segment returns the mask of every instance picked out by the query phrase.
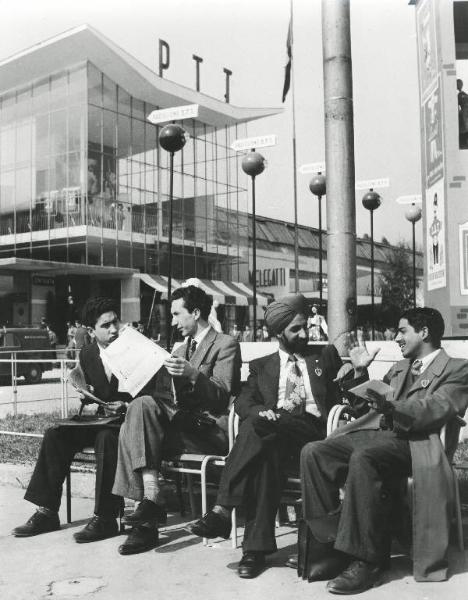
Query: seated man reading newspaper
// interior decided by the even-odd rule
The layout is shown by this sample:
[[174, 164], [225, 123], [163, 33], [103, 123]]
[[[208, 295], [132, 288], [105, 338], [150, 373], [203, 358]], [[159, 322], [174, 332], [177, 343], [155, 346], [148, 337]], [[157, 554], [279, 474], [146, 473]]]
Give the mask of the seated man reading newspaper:
[[[117, 449], [119, 430], [125, 408], [133, 399], [129, 393], [119, 391], [118, 381], [102, 358], [106, 350], [118, 339], [120, 326], [117, 308], [114, 301], [108, 298], [96, 297], [88, 300], [83, 309], [83, 322], [93, 338], [92, 343], [83, 347], [79, 356], [79, 363], [84, 379], [81, 385], [88, 386], [80, 396], [99, 402], [98, 412], [106, 414], [83, 417], [76, 417], [57, 423], [45, 432], [34, 471], [25, 494], [25, 499], [38, 506], [37, 510], [25, 524], [14, 529], [12, 533], [17, 537], [27, 537], [60, 529], [58, 512], [61, 501], [63, 483], [76, 453], [88, 446], [94, 446], [96, 459], [96, 474], [94, 515], [84, 529], [74, 534], [75, 541], [80, 543], [97, 541], [116, 535], [118, 531], [117, 518], [121, 499], [112, 494], [117, 457]], [[151, 383], [138, 393], [143, 397], [137, 399], [144, 402], [145, 392], [151, 388]]]
[[[155, 547], [158, 542], [158, 523], [164, 523], [167, 518], [158, 479], [161, 459], [185, 452], [189, 452], [226, 455], [228, 451], [227, 412], [230, 398], [239, 392], [241, 360], [239, 343], [230, 336], [215, 331], [208, 322], [213, 299], [201, 289], [190, 285], [174, 290], [171, 300], [172, 323], [187, 340], [164, 361], [164, 368], [158, 372], [153, 398], [148, 396], [137, 398], [130, 404], [119, 437], [118, 463], [113, 491], [116, 495], [141, 501], [134, 513], [124, 518], [124, 523], [133, 526], [128, 538], [119, 548], [120, 554], [135, 554]], [[175, 392], [175, 403], [172, 398], [172, 388]]]

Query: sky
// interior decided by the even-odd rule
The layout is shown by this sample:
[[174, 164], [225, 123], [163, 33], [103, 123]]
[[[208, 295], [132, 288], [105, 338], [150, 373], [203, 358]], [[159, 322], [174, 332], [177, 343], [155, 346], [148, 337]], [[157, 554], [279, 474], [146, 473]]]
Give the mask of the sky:
[[[248, 135], [277, 134], [278, 145], [261, 150], [268, 162], [267, 170], [256, 179], [257, 214], [293, 221], [292, 92], [282, 106], [281, 98], [286, 60], [286, 43], [290, 6], [290, 0], [138, 0], [7, 0], [0, 0], [0, 60], [85, 22], [94, 27], [150, 68], [157, 70], [159, 38], [164, 39], [171, 47], [171, 64], [164, 77], [189, 87], [195, 87], [195, 64], [191, 55], [202, 56], [200, 91], [223, 100], [225, 81], [223, 67], [231, 69], [231, 103], [238, 106], [283, 108], [280, 114], [249, 124]], [[419, 101], [414, 6], [408, 6], [408, 0], [351, 0], [351, 32], [352, 44], [356, 181], [389, 178], [390, 187], [379, 190], [383, 205], [374, 213], [374, 232], [376, 241], [384, 236], [393, 243], [411, 240], [411, 226], [404, 216], [404, 208], [396, 203], [398, 196], [421, 193]], [[297, 166], [323, 161], [325, 157], [322, 71], [321, 0], [294, 0], [294, 98], [296, 110]], [[311, 175], [298, 174], [298, 220], [300, 224], [318, 227], [318, 202], [307, 188]], [[356, 191], [357, 235], [369, 234], [369, 213], [361, 206], [363, 191]], [[417, 229], [418, 244], [421, 239], [420, 225]]]

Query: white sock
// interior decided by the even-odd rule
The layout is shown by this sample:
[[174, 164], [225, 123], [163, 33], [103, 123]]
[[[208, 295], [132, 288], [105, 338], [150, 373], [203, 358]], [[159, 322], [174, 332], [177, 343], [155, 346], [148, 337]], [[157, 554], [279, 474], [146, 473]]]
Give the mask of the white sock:
[[160, 490], [158, 478], [158, 474], [157, 470], [144, 468], [141, 472], [143, 481], [144, 497], [145, 498], [157, 504], [160, 499]]
[[217, 513], [226, 518], [230, 518], [231, 512], [231, 510], [223, 506], [219, 505], [215, 505], [213, 508], [213, 512]]
[[39, 506], [37, 509], [37, 511], [47, 516], [48, 517], [52, 517], [58, 514], [57, 513], [57, 512], [50, 509], [46, 507]]

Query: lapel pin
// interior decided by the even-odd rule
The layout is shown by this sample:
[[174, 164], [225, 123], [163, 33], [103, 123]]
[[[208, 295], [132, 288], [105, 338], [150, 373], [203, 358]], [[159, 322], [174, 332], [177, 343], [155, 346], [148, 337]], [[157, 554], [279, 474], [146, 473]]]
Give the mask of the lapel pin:
[[323, 371], [322, 370], [321, 368], [317, 367], [316, 366], [315, 371], [316, 375], [319, 377], [321, 376]]
[[421, 381], [421, 385], [423, 388], [427, 388], [429, 385], [430, 384], [430, 380], [425, 379]]

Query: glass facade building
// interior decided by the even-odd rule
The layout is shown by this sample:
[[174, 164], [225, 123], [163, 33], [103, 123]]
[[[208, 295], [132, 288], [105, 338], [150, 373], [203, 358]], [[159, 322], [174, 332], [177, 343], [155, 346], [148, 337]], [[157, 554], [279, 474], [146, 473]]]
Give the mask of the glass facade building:
[[[158, 146], [159, 127], [148, 123], [147, 116], [157, 107], [133, 97], [91, 64], [86, 64], [33, 83], [0, 97], [0, 233], [2, 240], [0, 254], [64, 262], [133, 268], [148, 273], [167, 275], [167, 245], [169, 222], [168, 190], [169, 184], [169, 155]], [[175, 155], [173, 221], [174, 259], [173, 276], [180, 279], [195, 277], [240, 281], [248, 279], [247, 193], [239, 182], [239, 158], [229, 145], [239, 136], [238, 127], [216, 128], [190, 119], [182, 124], [190, 136], [184, 149]]]
[[[139, 273], [160, 276], [168, 275], [169, 196], [169, 154], [158, 146], [160, 127], [150, 123], [147, 117], [153, 110], [197, 102], [201, 117], [180, 122], [189, 135], [185, 146], [174, 158], [173, 227], [173, 278], [180, 281], [191, 278], [249, 283], [249, 265], [247, 207], [247, 179], [241, 169], [240, 156], [230, 148], [235, 139], [246, 135], [246, 122], [272, 113], [264, 109], [240, 109], [161, 79], [94, 30], [84, 25], [0, 64], [0, 297], [4, 299], [0, 313], [0, 321], [18, 324], [38, 322], [39, 310], [44, 314], [44, 291], [32, 282], [38, 273], [47, 275], [56, 306], [79, 305], [91, 294], [106, 293], [120, 299], [132, 320], [140, 314], [139, 302], [149, 291], [130, 282]], [[22, 305], [20, 320], [15, 313], [15, 305]]]

